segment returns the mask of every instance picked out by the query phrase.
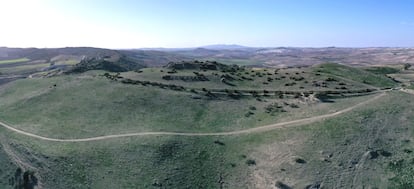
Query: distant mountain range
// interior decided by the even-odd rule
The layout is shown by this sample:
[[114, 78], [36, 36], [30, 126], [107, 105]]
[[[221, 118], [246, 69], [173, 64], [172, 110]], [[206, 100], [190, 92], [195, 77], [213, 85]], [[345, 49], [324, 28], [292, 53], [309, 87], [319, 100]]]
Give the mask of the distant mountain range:
[[231, 45], [225, 44], [216, 44], [214, 45], [210, 45], [198, 47], [201, 48], [216, 50], [236, 50], [249, 49], [253, 49], [253, 47], [241, 46], [242, 45], [230, 44]]
[[210, 45], [195, 47], [177, 48], [161, 48], [163, 47], [157, 48], [140, 48], [137, 50], [149, 50], [166, 51], [178, 51], [189, 50], [200, 49], [219, 50], [241, 50], [252, 49], [256, 49], [256, 47], [252, 47], [244, 46], [233, 44], [212, 44], [214, 45]]

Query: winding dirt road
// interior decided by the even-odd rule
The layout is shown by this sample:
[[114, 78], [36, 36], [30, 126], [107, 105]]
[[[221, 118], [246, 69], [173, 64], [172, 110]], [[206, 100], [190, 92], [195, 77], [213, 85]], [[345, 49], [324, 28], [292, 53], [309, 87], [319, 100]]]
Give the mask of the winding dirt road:
[[400, 89], [400, 91], [410, 94], [414, 95], [414, 90], [410, 89]]
[[199, 133], [173, 132], [145, 132], [131, 133], [110, 135], [100, 136], [87, 138], [75, 139], [62, 139], [52, 138], [46, 137], [31, 133], [21, 130], [15, 128], [10, 125], [0, 121], [0, 125], [10, 130], [19, 134], [38, 139], [46, 141], [61, 142], [85, 142], [103, 140], [115, 138], [129, 137], [138, 136], [159, 135], [180, 136], [221, 136], [232, 135], [247, 134], [257, 132], [263, 132], [275, 129], [284, 128], [301, 125], [307, 124], [322, 120], [328, 118], [336, 116], [350, 111], [358, 107], [365, 105], [382, 97], [386, 95], [386, 93], [382, 93], [368, 100], [342, 110], [333, 113], [295, 120], [268, 125], [252, 128], [242, 130], [223, 132]]

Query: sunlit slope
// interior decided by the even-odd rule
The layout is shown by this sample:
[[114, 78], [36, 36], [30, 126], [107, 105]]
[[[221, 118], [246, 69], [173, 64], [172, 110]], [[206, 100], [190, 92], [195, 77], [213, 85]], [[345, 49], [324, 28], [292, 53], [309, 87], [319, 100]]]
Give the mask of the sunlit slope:
[[[355, 186], [386, 188], [413, 188], [411, 164], [413, 145], [412, 107], [414, 102], [411, 95], [398, 92], [392, 92], [372, 103], [335, 118], [294, 128], [288, 128], [265, 132], [235, 136], [217, 137], [147, 136], [116, 139], [83, 143], [63, 143], [47, 142], [16, 134], [1, 127], [2, 144], [7, 146], [9, 150], [0, 157], [1, 161], [10, 161], [8, 157], [19, 157], [19, 161], [26, 164], [25, 169], [34, 170], [45, 188], [100, 188], [104, 187], [119, 188], [152, 188], [157, 187], [178, 188], [182, 187], [209, 188], [241, 188], [245, 187], [258, 188], [269, 188], [284, 185], [294, 188], [304, 188], [310, 185], [322, 185], [328, 188], [348, 188]], [[13, 175], [15, 170], [2, 169], [4, 173], [1, 183], [7, 183], [7, 179]]]
[[314, 71], [322, 73], [327, 74], [338, 76], [351, 80], [381, 88], [384, 87], [392, 87], [396, 85], [396, 83], [391, 79], [381, 74], [377, 74], [358, 68], [343, 65], [339, 64], [327, 63], [325, 64], [320, 64], [313, 67]]
[[1, 120], [25, 131], [54, 138], [80, 138], [105, 135], [147, 131], [204, 132], [211, 132], [232, 131], [329, 113], [333, 111], [337, 111], [371, 98], [367, 96], [334, 99], [331, 103], [320, 103], [315, 97], [309, 96], [290, 97], [268, 96], [256, 97], [248, 96], [240, 98], [236, 98], [225, 96], [214, 98], [207, 96], [202, 92], [197, 93], [165, 89], [153, 86], [129, 85], [116, 81], [112, 81], [102, 76], [103, 72], [90, 72], [83, 74], [45, 78], [20, 80], [9, 84], [0, 91], [0, 97], [4, 100], [0, 102], [0, 116]]

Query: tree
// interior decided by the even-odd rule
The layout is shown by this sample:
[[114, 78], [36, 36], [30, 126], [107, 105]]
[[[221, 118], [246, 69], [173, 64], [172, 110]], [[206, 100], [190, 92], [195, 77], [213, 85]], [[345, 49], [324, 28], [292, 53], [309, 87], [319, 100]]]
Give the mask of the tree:
[[404, 65], [404, 70], [408, 70], [411, 66], [411, 64], [407, 63], [405, 64]]

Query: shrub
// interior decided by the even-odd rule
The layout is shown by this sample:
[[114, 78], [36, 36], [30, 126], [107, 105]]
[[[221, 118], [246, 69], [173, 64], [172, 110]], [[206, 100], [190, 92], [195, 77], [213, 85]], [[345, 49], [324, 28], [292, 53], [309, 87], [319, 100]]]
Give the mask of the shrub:
[[17, 168], [15, 173], [14, 176], [15, 177], [10, 178], [9, 183], [15, 187], [12, 187], [18, 189], [35, 188], [37, 185], [38, 187], [38, 180], [35, 176], [33, 171], [24, 171], [20, 168]]
[[295, 161], [297, 163], [303, 164], [307, 162], [303, 159], [301, 158], [296, 158]]
[[296, 85], [296, 82], [292, 82], [290, 83], [286, 83], [285, 86], [292, 86]]
[[412, 153], [413, 151], [409, 149], [404, 149], [403, 152], [408, 153]]
[[294, 108], [298, 108], [300, 107], [296, 104], [293, 103], [289, 105], [291, 106], [289, 107]]
[[328, 77], [325, 81], [329, 82], [333, 81], [337, 81], [337, 80], [331, 77]]
[[280, 189], [291, 189], [291, 187], [285, 184], [280, 181], [277, 181], [275, 185], [277, 187]]
[[257, 91], [253, 91], [249, 92], [251, 93], [253, 97], [258, 97], [258, 95]]
[[384, 150], [380, 150], [378, 151], [382, 156], [387, 157], [389, 157], [393, 154], [389, 152]]
[[225, 143], [218, 140], [215, 140], [214, 143], [219, 145], [224, 146], [225, 144]]
[[252, 159], [248, 159], [247, 161], [246, 159], [246, 163], [249, 167], [250, 166], [256, 165], [256, 161]]

